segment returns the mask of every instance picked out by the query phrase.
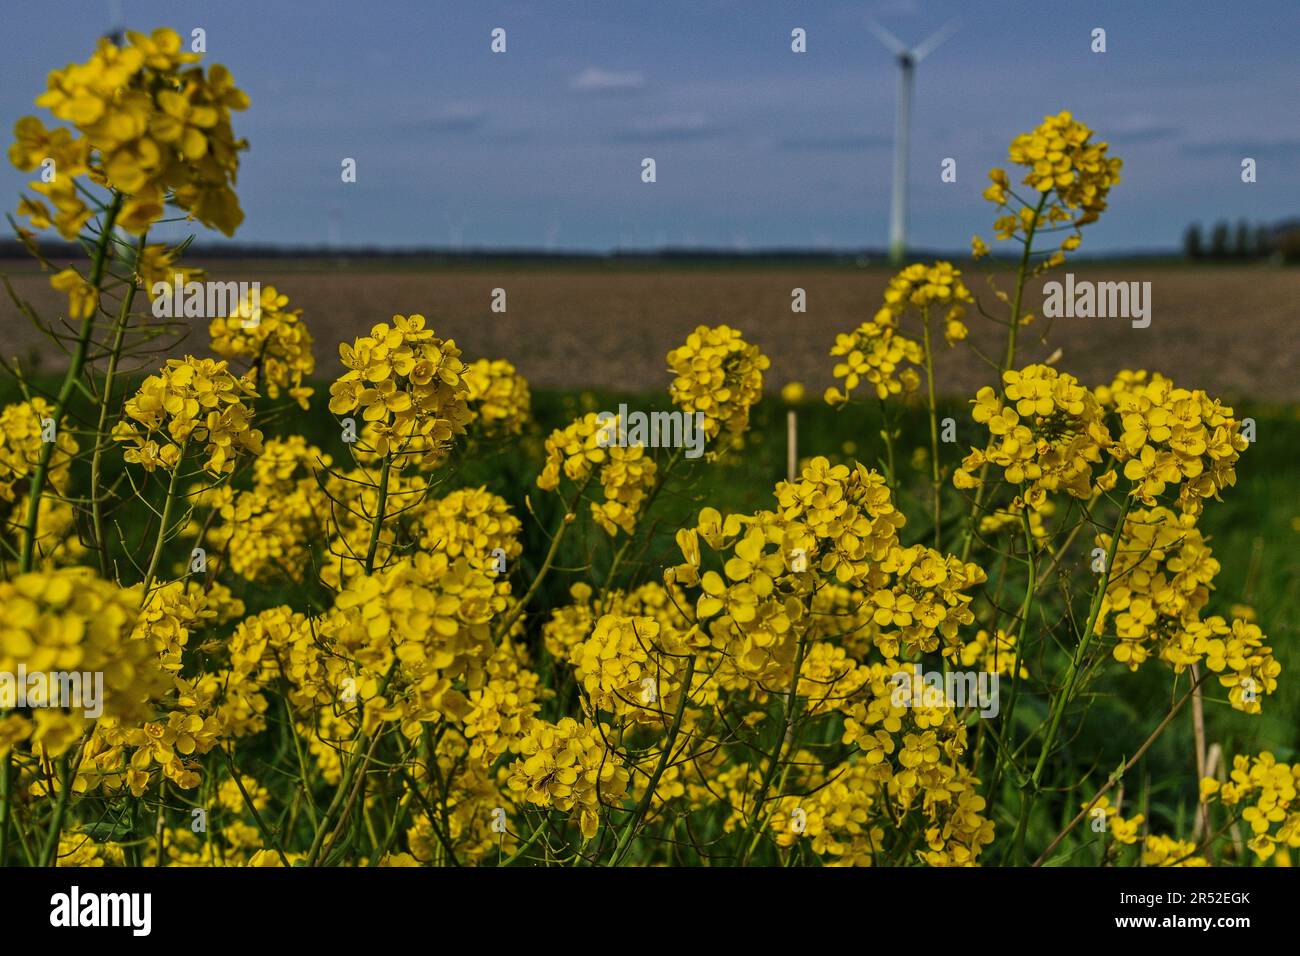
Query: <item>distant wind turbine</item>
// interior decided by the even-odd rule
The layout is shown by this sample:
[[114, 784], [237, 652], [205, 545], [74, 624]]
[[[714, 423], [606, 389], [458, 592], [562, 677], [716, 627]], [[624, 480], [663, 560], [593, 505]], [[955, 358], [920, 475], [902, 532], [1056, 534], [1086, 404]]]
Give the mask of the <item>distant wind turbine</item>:
[[889, 240], [889, 256], [891, 264], [898, 265], [904, 260], [906, 245], [906, 201], [908, 160], [910, 143], [910, 114], [915, 67], [954, 34], [959, 23], [954, 20], [914, 48], [909, 48], [895, 36], [873, 20], [868, 20], [868, 26], [882, 44], [896, 56], [900, 71], [899, 78]]

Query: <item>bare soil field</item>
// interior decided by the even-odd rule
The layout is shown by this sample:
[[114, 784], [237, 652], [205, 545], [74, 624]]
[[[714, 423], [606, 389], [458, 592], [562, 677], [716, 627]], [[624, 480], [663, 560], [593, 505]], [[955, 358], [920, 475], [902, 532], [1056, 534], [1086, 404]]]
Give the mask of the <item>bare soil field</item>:
[[[664, 355], [697, 325], [725, 323], [740, 328], [773, 359], [768, 382], [773, 389], [797, 379], [816, 395], [831, 382], [830, 348], [837, 333], [849, 330], [876, 311], [891, 270], [799, 264], [722, 266], [617, 263], [424, 266], [413, 262], [313, 260], [212, 261], [210, 277], [272, 283], [301, 308], [315, 338], [319, 377], [330, 377], [338, 371], [337, 344], [396, 314], [423, 313], [440, 335], [454, 338], [468, 357], [507, 357], [537, 387], [592, 387], [631, 391], [663, 389], [667, 382]], [[1053, 271], [1051, 279], [1073, 271], [1077, 280], [1151, 282], [1152, 322], [1142, 330], [1119, 318], [1060, 318], [1052, 322], [1047, 346], [1040, 342], [1050, 323], [1041, 317], [1022, 332], [1021, 362], [1041, 359], [1061, 348], [1059, 365], [1093, 386], [1129, 366], [1159, 369], [1183, 384], [1231, 399], [1285, 402], [1300, 400], [1299, 270], [1253, 265], [1208, 266], [1083, 264]], [[7, 296], [0, 293], [0, 349], [27, 362], [37, 353], [46, 369], [61, 364], [57, 351], [35, 333]], [[990, 369], [969, 349], [959, 346], [940, 355], [937, 376], [943, 395], [968, 395], [991, 379]], [[64, 300], [27, 261], [0, 262], [18, 294], [50, 320], [63, 315]], [[991, 354], [999, 354], [1004, 330], [971, 311], [972, 342]], [[988, 312], [1005, 314], [982, 268], [967, 268], [966, 281]], [[206, 321], [190, 320], [195, 326], [177, 352], [206, 353]], [[1042, 316], [1041, 279], [1026, 291], [1026, 309]], [[791, 313], [792, 289], [806, 289], [807, 313]], [[494, 314], [490, 307], [494, 288], [506, 289], [507, 312]], [[993, 266], [1000, 287], [1009, 291], [1013, 278]]]

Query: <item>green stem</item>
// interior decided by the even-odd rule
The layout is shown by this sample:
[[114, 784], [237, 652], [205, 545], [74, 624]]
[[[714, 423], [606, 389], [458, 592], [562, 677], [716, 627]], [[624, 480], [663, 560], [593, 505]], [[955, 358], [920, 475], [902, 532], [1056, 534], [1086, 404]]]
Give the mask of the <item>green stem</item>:
[[378, 487], [378, 498], [376, 514], [372, 522], [370, 538], [365, 563], [365, 574], [372, 574], [381, 534], [381, 528], [385, 515], [391, 465], [391, 455], [386, 455], [382, 463]]
[[75, 756], [65, 753], [61, 760], [61, 783], [45, 845], [40, 857], [41, 866], [46, 867], [55, 866], [57, 862], [58, 847], [64, 820], [77, 774], [85, 753], [85, 742], [93, 731], [93, 726], [78, 748]]
[[160, 774], [159, 778], [158, 799], [159, 800], [155, 826], [155, 835], [156, 849], [154, 866], [160, 868], [165, 867], [167, 858], [166, 843], [165, 793], [167, 780], [166, 776]]
[[891, 419], [885, 401], [881, 398], [879, 402], [881, 413], [881, 430], [880, 434], [885, 446], [886, 456], [886, 483], [891, 492], [895, 492], [897, 487], [894, 442], [894, 423]]
[[508, 867], [521, 858], [525, 851], [529, 849], [538, 839], [542, 834], [546, 828], [546, 821], [541, 821], [537, 826], [525, 842], [518, 847], [514, 854], [497, 865], [501, 867]]
[[592, 476], [588, 476], [583, 482], [568, 505], [560, 525], [552, 536], [550, 546], [541, 567], [523, 596], [498, 627], [494, 634], [493, 643], [498, 645], [501, 639], [507, 634], [524, 611], [528, 603], [535, 594], [554, 563], [561, 542], [569, 526], [576, 521], [576, 508]]
[[[77, 342], [51, 413], [57, 428], [82, 373], [93, 332], [98, 308], [98, 294], [107, 263], [107, 254], [117, 217], [124, 200], [123, 195], [115, 192], [102, 224], [101, 234], [96, 246], [89, 282], [96, 294], [96, 302], [90, 314], [84, 318]], [[24, 525], [19, 571], [26, 573], [32, 569], [40, 504], [48, 476], [50, 461], [56, 442], [43, 442], [39, 459], [33, 471]]]
[[1168, 713], [1128, 761], [1110, 776], [1094, 797], [1057, 835], [1032, 865], [1036, 867], [1042, 866], [1050, 855], [1062, 841], [1089, 813], [1106, 793], [1118, 783], [1147, 752], [1195, 693], [1210, 674], [1207, 670], [1198, 680], [1194, 681], [1192, 687]]
[[782, 762], [786, 745], [791, 741], [799, 681], [806, 645], [806, 633], [800, 637], [797, 647], [792, 678], [783, 709], [783, 727], [768, 761], [756, 800], [749, 826], [753, 836], [741, 862], [741, 866], [746, 866], [761, 839], [763, 831], [760, 824], [764, 804], [777, 768]]
[[[1020, 324], [1024, 288], [1029, 275], [1028, 269], [1034, 235], [1037, 229], [1041, 212], [1050, 193], [1042, 193], [1035, 209], [1034, 219], [1027, 231], [1021, 258], [1019, 264], [1005, 356], [999, 371], [999, 379], [997, 387], [1001, 387], [1001, 373], [1010, 369], [1014, 363], [1018, 331]], [[964, 536], [961, 558], [963, 562], [968, 561], [973, 542], [975, 524], [983, 503], [989, 464], [986, 460], [980, 471], [977, 485]]]
[[264, 841], [275, 849], [284, 867], [289, 868], [291, 865], [279, 840], [272, 834], [259, 813], [251, 796], [248, 792], [237, 769], [231, 752], [223, 749], [232, 779], [235, 783], [247, 808], [252, 816], [258, 829], [262, 836]]
[[[101, 395], [98, 424], [95, 434], [95, 446], [92, 457], [90, 494], [94, 545], [99, 555], [101, 576], [107, 580], [110, 575], [109, 548], [103, 525], [102, 462], [108, 430], [107, 426], [112, 400], [112, 394], [130, 312], [137, 289], [137, 284], [133, 280], [125, 292], [116, 322]], [[145, 248], [147, 234], [140, 236], [136, 249], [136, 263]]]
[[175, 499], [188, 439], [180, 445], [180, 452], [171, 474], [160, 520], [160, 526], [144, 581], [141, 608], [146, 605], [151, 587], [156, 576], [168, 530], [171, 514]]
[[1029, 814], [1040, 790], [1041, 779], [1052, 750], [1066, 708], [1072, 696], [1078, 675], [1088, 650], [1112, 572], [1119, 543], [1132, 502], [1132, 495], [1127, 495], [1124, 500], [1112, 534], [1103, 570], [1092, 599], [1086, 624], [1075, 652], [1071, 657], [1062, 690], [1053, 700], [1047, 729], [1039, 756], [1029, 780], [1027, 781], [1014, 841], [1018, 859], [1023, 859], [1023, 843]]
[[[1014, 729], [1013, 718], [1019, 691], [1021, 671], [1032, 602], [1037, 589], [1037, 565], [1027, 504], [1022, 514], [1027, 550], [1028, 576], [1025, 594], [1020, 611], [1020, 624], [1012, 680], [1012, 689], [1002, 724], [1005, 729], [1005, 738], [1008, 744]], [[990, 806], [997, 798], [996, 790], [1001, 778], [1006, 750], [998, 749], [987, 792]], [[997, 641], [997, 631], [995, 625], [992, 638]]]
[[[683, 449], [679, 448], [673, 452], [664, 468], [660, 470], [655, 483], [644, 502], [641, 512], [641, 521], [647, 516], [651, 507], [679, 461], [683, 453]], [[610, 589], [616, 572], [626, 555], [635, 539], [635, 535], [628, 535], [623, 544], [615, 555], [607, 572], [603, 589], [607, 602], [612, 601]]]
[[681, 724], [696, 665], [696, 658], [692, 655], [688, 661], [680, 694], [672, 725], [655, 769], [647, 784], [646, 789], [632, 817], [629, 821], [613, 854], [611, 865], [618, 866], [630, 848], [631, 842], [649, 807], [658, 784], [668, 765]]
[[1034, 218], [1027, 230], [1021, 259], [1018, 270], [1017, 283], [1012, 312], [1012, 319], [1009, 330], [1007, 348], [1002, 368], [1003, 372], [1010, 369], [1014, 363], [1018, 330], [1020, 323], [1024, 287], [1028, 276], [1028, 266], [1033, 239], [1038, 226], [1042, 210], [1050, 193], [1045, 192], [1040, 195], [1040, 199], [1035, 209]]
[[13, 768], [11, 752], [7, 752], [0, 764], [0, 867], [6, 865], [11, 820], [12, 782], [12, 774]]

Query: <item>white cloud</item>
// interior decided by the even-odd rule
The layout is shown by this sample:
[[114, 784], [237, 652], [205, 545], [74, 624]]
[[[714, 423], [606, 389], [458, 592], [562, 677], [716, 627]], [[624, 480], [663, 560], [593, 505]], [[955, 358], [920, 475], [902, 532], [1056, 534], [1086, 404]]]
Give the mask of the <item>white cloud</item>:
[[621, 92], [642, 89], [646, 83], [644, 74], [639, 72], [618, 72], [605, 70], [597, 67], [588, 67], [569, 81], [570, 89], [580, 92]]

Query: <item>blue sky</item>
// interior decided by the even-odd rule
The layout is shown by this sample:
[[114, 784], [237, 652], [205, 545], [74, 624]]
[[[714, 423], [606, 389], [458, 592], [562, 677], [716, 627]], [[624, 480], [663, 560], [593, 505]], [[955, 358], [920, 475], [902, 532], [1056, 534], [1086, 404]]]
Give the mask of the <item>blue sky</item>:
[[[238, 185], [246, 216], [240, 241], [418, 246], [517, 247], [587, 250], [663, 246], [856, 248], [886, 244], [896, 87], [894, 60], [866, 28], [869, 15], [906, 41], [916, 43], [956, 16], [960, 30], [919, 67], [914, 108], [909, 239], [916, 246], [956, 250], [989, 225], [991, 208], [980, 199], [989, 166], [1005, 162], [1006, 143], [1049, 113], [1068, 108], [1099, 131], [1126, 164], [1110, 210], [1088, 234], [1086, 251], [1174, 247], [1189, 220], [1271, 221], [1300, 214], [1299, 4], [1295, 0], [1066, 3], [794, 0], [537, 0], [525, 1], [354, 0], [178, 2], [119, 0], [128, 28], [206, 29], [209, 59], [226, 64], [253, 101], [235, 128], [250, 141]], [[49, 69], [83, 58], [108, 23], [113, 0], [44, 0], [7, 7], [0, 75], [0, 119], [7, 129], [31, 107]], [[13, 198], [27, 178], [5, 165], [0, 192]], [[938, 167], [945, 156], [957, 159], [958, 182], [941, 184]], [[357, 158], [358, 183], [340, 182], [341, 158]], [[1258, 183], [1239, 180], [1243, 156], [1258, 160]], [[807, 30], [808, 53], [790, 52], [790, 30]], [[490, 31], [507, 29], [507, 53], [490, 53]], [[1089, 51], [1093, 27], [1107, 29], [1107, 53]], [[640, 182], [641, 159], [656, 158], [658, 182]]]

